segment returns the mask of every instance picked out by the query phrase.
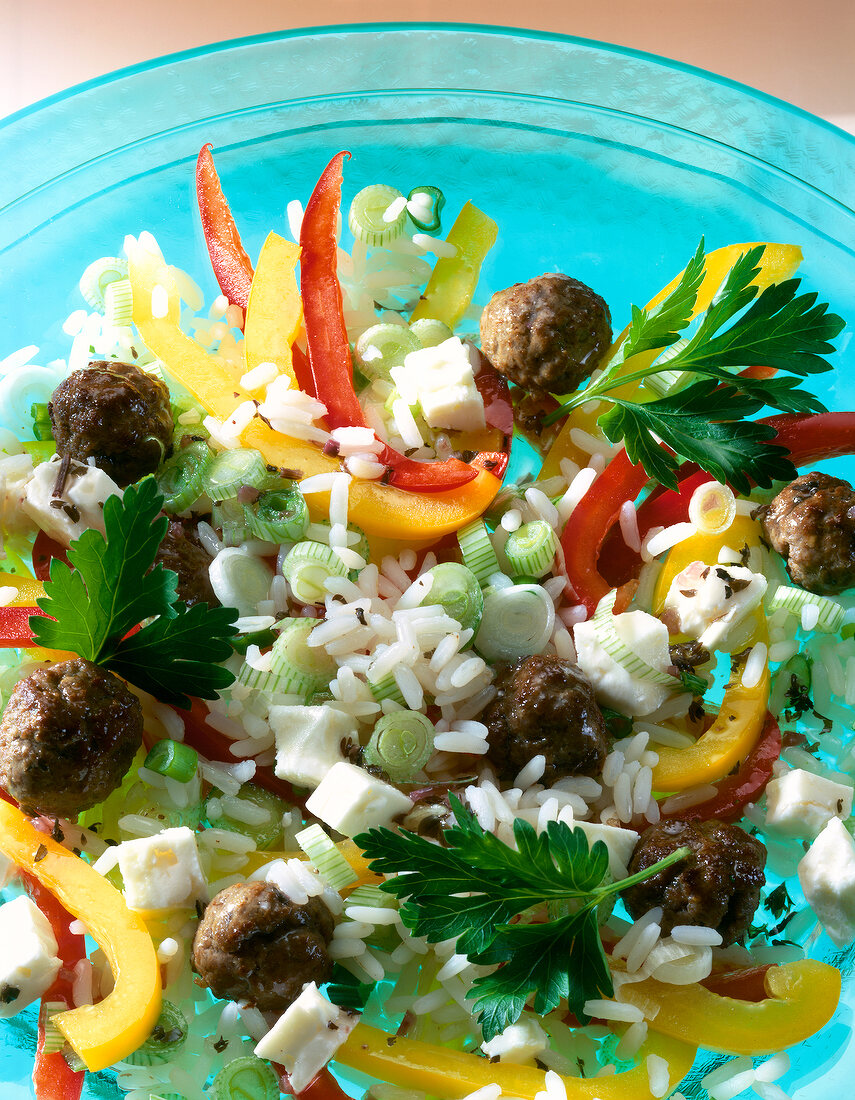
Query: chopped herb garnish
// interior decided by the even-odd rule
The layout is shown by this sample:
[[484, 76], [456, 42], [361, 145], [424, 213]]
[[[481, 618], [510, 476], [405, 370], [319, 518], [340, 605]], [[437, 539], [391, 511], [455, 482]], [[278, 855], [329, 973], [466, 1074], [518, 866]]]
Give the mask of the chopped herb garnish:
[[234, 681], [233, 674], [218, 664], [233, 652], [229, 640], [235, 633], [236, 609], [196, 604], [189, 607], [177, 598], [177, 575], [154, 561], [169, 522], [161, 513], [163, 501], [153, 477], [125, 489], [123, 497], [109, 496], [104, 507], [105, 535], [88, 528], [71, 546], [67, 554], [72, 567], [55, 558], [51, 563], [50, 580], [45, 583], [46, 597], [37, 603], [50, 618], [32, 615], [30, 623], [35, 642], [46, 647], [73, 651], [86, 659], [109, 669], [162, 701], [189, 709], [190, 697], [211, 698]]
[[44, 844], [40, 844], [37, 849], [33, 857], [33, 862], [36, 863], [41, 862], [47, 855], [47, 849]]
[[779, 919], [792, 909], [793, 902], [788, 893], [785, 883], [782, 883], [770, 892], [765, 900], [766, 907], [775, 919]]
[[[590, 850], [585, 832], [553, 820], [541, 834], [520, 818], [514, 822], [515, 849], [484, 830], [454, 794], [449, 798], [457, 823], [442, 832], [442, 847], [410, 832], [376, 828], [355, 838], [369, 859], [372, 871], [395, 876], [379, 888], [406, 900], [400, 914], [405, 926], [431, 943], [456, 938], [456, 951], [480, 965], [497, 965], [497, 969], [476, 979], [472, 992], [484, 1038], [489, 1040], [518, 1019], [530, 995], [534, 994], [534, 1011], [544, 1016], [563, 1002], [581, 1019], [586, 1000], [614, 994], [611, 976], [599, 935], [597, 908], [603, 901], [685, 857], [690, 851], [684, 847], [644, 871], [617, 882], [606, 882], [609, 860], [606, 845], [598, 840]], [[546, 905], [564, 914], [555, 919], [528, 923], [526, 917], [543, 916]]]

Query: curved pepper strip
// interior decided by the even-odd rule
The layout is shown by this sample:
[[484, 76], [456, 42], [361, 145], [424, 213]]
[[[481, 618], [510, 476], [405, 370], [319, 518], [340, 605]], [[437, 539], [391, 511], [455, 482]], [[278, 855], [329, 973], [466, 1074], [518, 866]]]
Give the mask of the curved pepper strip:
[[[677, 986], [650, 979], [621, 986], [621, 996], [624, 1001], [642, 1007], [649, 1018], [649, 1027], [660, 1034], [689, 1043], [695, 1043], [721, 1053], [757, 1056], [774, 1053], [803, 1041], [816, 1033], [832, 1018], [839, 1001], [842, 975], [833, 967], [811, 958], [770, 967], [765, 976], [766, 999], [756, 1002], [722, 996], [699, 985]], [[654, 1013], [648, 1010], [654, 1006], [659, 1009]]]
[[300, 256], [300, 247], [271, 232], [261, 250], [246, 309], [244, 336], [244, 352], [247, 372], [264, 363], [273, 363], [280, 374], [286, 374], [293, 383], [297, 383], [292, 350], [292, 346], [300, 330], [303, 315], [302, 304], [295, 273], [295, 268]]
[[45, 597], [44, 589], [40, 581], [14, 574], [0, 573], [0, 588], [12, 587], [18, 592], [10, 601], [0, 608], [0, 648], [16, 648], [29, 646], [32, 642], [32, 631], [29, 624], [30, 615], [45, 615], [36, 604], [37, 599]]
[[54, 1022], [90, 1071], [97, 1072], [132, 1053], [148, 1038], [161, 1012], [161, 978], [154, 947], [141, 917], [128, 909], [121, 894], [86, 862], [43, 833], [39, 832], [22, 812], [3, 800], [0, 804], [0, 849], [12, 862], [38, 879], [70, 913], [82, 920], [107, 957], [114, 975], [115, 989], [98, 1004], [81, 1007], [55, 1015]]
[[[759, 262], [759, 272], [753, 283], [761, 290], [777, 282], [790, 278], [801, 263], [803, 253], [797, 246], [764, 242], [749, 242], [726, 246], [710, 252], [705, 259], [705, 276], [699, 290], [692, 316], [696, 316], [707, 308], [733, 265], [740, 256], [759, 244], [764, 245], [764, 252]], [[573, 445], [570, 435], [572, 428], [580, 428], [594, 435], [602, 435], [596, 423], [603, 410], [599, 407], [590, 411], [580, 407], [568, 417], [544, 462], [540, 477], [546, 478], [560, 474], [560, 460], [566, 456], [582, 466], [588, 465], [589, 455]], [[661, 351], [655, 350], [634, 357], [621, 367], [620, 373], [639, 370], [656, 360]], [[646, 309], [651, 310], [661, 303], [678, 284], [684, 272], [682, 271], [647, 303]], [[635, 399], [640, 392], [648, 392], [651, 399], [656, 396], [652, 390], [644, 390], [642, 382], [634, 382], [615, 391], [615, 395]], [[604, 363], [608, 363], [627, 338], [629, 331], [628, 325], [614, 341]]]
[[196, 189], [198, 206], [204, 235], [214, 273], [221, 290], [230, 303], [246, 309], [253, 275], [252, 264], [243, 246], [231, 212], [222, 190], [211, 152], [212, 145], [206, 143], [198, 154], [196, 169]]
[[[505, 1095], [531, 1100], [545, 1088], [543, 1071], [532, 1067], [508, 1063], [494, 1063], [480, 1056], [402, 1037], [395, 1037], [360, 1022], [335, 1055], [335, 1062], [397, 1086], [422, 1091], [444, 1100], [455, 1100], [484, 1086], [497, 1083]], [[646, 1056], [656, 1053], [669, 1063], [671, 1084], [667, 1095], [674, 1091], [692, 1066], [697, 1046], [664, 1035], [650, 1035], [638, 1054], [638, 1064], [631, 1069], [608, 1076], [590, 1078], [562, 1077], [568, 1100], [648, 1100], [650, 1093]]]

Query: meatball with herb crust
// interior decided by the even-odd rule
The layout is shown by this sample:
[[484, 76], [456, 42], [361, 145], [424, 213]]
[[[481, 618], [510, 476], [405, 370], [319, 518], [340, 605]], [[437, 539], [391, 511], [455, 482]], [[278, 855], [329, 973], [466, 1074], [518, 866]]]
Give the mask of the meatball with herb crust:
[[283, 1012], [299, 995], [304, 984], [313, 981], [320, 985], [331, 980], [333, 964], [327, 950], [334, 928], [334, 918], [320, 898], [310, 898], [304, 906], [296, 904], [272, 882], [250, 881], [227, 887], [215, 896], [205, 909], [194, 938], [191, 961], [202, 982], [218, 997], [248, 1003], [263, 1011]]
[[601, 711], [596, 702], [591, 684], [575, 664], [558, 657], [537, 655], [523, 658], [499, 670], [494, 683], [498, 693], [485, 711], [481, 719], [488, 728], [488, 758], [502, 780], [512, 781], [518, 772], [535, 756], [542, 755], [547, 759], [542, 782], [549, 785], [564, 777], [576, 775], [596, 775], [601, 771], [607, 751], [607, 731]]
[[610, 347], [612, 335], [610, 311], [603, 298], [582, 282], [560, 273], [550, 273], [512, 286], [493, 295], [482, 314], [480, 325], [482, 351], [497, 371], [525, 390], [564, 394], [574, 391], [589, 376]]
[[27, 810], [74, 818], [78, 813], [104, 800], [121, 782], [142, 742], [143, 718], [139, 700], [116, 675], [82, 658], [76, 658], [45, 668], [39, 668], [16, 684], [0, 722], [0, 785]]
[[653, 908], [661, 906], [664, 914], [659, 922], [663, 934], [667, 935], [675, 925], [703, 926], [717, 930], [725, 947], [741, 939], [746, 933], [759, 902], [761, 886], [765, 883], [766, 846], [736, 825], [711, 820], [696, 822], [671, 820], [652, 825], [644, 831], [629, 863], [629, 875], [645, 870], [685, 846], [691, 850], [689, 855], [625, 891], [622, 896], [629, 914], [636, 920]]
[[177, 592], [179, 598], [190, 607], [197, 603], [205, 603], [212, 608], [220, 605], [210, 581], [209, 567], [212, 560], [199, 539], [196, 522], [190, 520], [170, 518], [166, 534], [157, 552], [155, 562], [176, 573], [178, 579]]
[[86, 463], [90, 459], [122, 488], [157, 470], [160, 464], [172, 452], [173, 423], [168, 390], [163, 382], [132, 364], [115, 361], [94, 361], [87, 367], [73, 372], [55, 389], [48, 407], [58, 454]]

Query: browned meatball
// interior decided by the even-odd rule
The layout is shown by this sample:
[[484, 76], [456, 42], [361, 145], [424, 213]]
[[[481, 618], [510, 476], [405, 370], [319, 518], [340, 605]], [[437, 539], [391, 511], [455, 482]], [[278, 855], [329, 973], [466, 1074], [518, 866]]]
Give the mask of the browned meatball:
[[81, 658], [75, 658], [32, 673], [15, 686], [0, 723], [0, 785], [26, 809], [74, 818], [79, 812], [100, 802], [119, 786], [142, 742], [143, 720], [140, 702], [117, 676]]
[[56, 389], [48, 406], [58, 453], [85, 462], [90, 458], [120, 486], [124, 487], [155, 471], [172, 450], [173, 422], [167, 388], [161, 381], [132, 364], [109, 361], [94, 361], [86, 368], [72, 372]]
[[198, 537], [196, 525], [192, 520], [170, 519], [166, 534], [158, 550], [155, 560], [178, 575], [178, 597], [189, 606], [199, 603], [207, 603], [211, 608], [219, 604], [210, 581], [209, 568], [211, 559]]
[[488, 727], [489, 758], [500, 779], [511, 781], [534, 756], [542, 754], [547, 758], [543, 781], [548, 784], [570, 775], [595, 775], [601, 771], [607, 750], [607, 730], [590, 683], [577, 667], [569, 661], [553, 656], [531, 656], [519, 660], [499, 671], [494, 684], [499, 692], [485, 710], [482, 720]]
[[305, 982], [314, 981], [319, 984], [329, 981], [332, 975], [332, 961], [326, 951], [335, 925], [329, 909], [317, 898], [310, 898], [306, 905], [296, 905], [275, 884], [253, 881], [227, 887], [215, 896], [206, 908], [195, 935], [192, 952], [192, 964], [202, 981], [217, 997], [250, 1003], [263, 1011], [284, 1011], [299, 995]]
[[525, 390], [544, 390], [550, 393], [568, 393], [576, 389], [591, 373], [610, 346], [612, 334], [610, 313], [606, 302], [586, 285], [564, 274], [543, 275], [494, 294], [482, 314], [480, 325], [482, 351], [497, 370]]
[[773, 499], [770, 504], [757, 512], [771, 546], [785, 558], [787, 569], [793, 581], [809, 591], [820, 594], [837, 594], [855, 585], [855, 494], [849, 482], [815, 471], [799, 477]]
[[691, 822], [672, 820], [650, 826], [642, 834], [629, 866], [630, 875], [646, 869], [683, 846], [689, 847], [693, 854], [625, 891], [622, 896], [628, 912], [636, 920], [654, 907], [661, 906], [664, 911], [660, 924], [664, 935], [676, 925], [698, 925], [716, 929], [726, 946], [744, 937], [759, 902], [761, 888], [765, 881], [764, 870], [767, 850], [763, 844], [737, 826], [714, 820]]

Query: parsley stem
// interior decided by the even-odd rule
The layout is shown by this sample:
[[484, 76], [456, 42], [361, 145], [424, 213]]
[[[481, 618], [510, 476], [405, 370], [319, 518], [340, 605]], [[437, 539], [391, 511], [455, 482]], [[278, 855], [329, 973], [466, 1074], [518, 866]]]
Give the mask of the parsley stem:
[[624, 879], [598, 887], [592, 892], [601, 895], [598, 901], [612, 893], [618, 893], [642, 881], [649, 879], [659, 872], [691, 855], [693, 850], [687, 846], [683, 846], [656, 863]]

